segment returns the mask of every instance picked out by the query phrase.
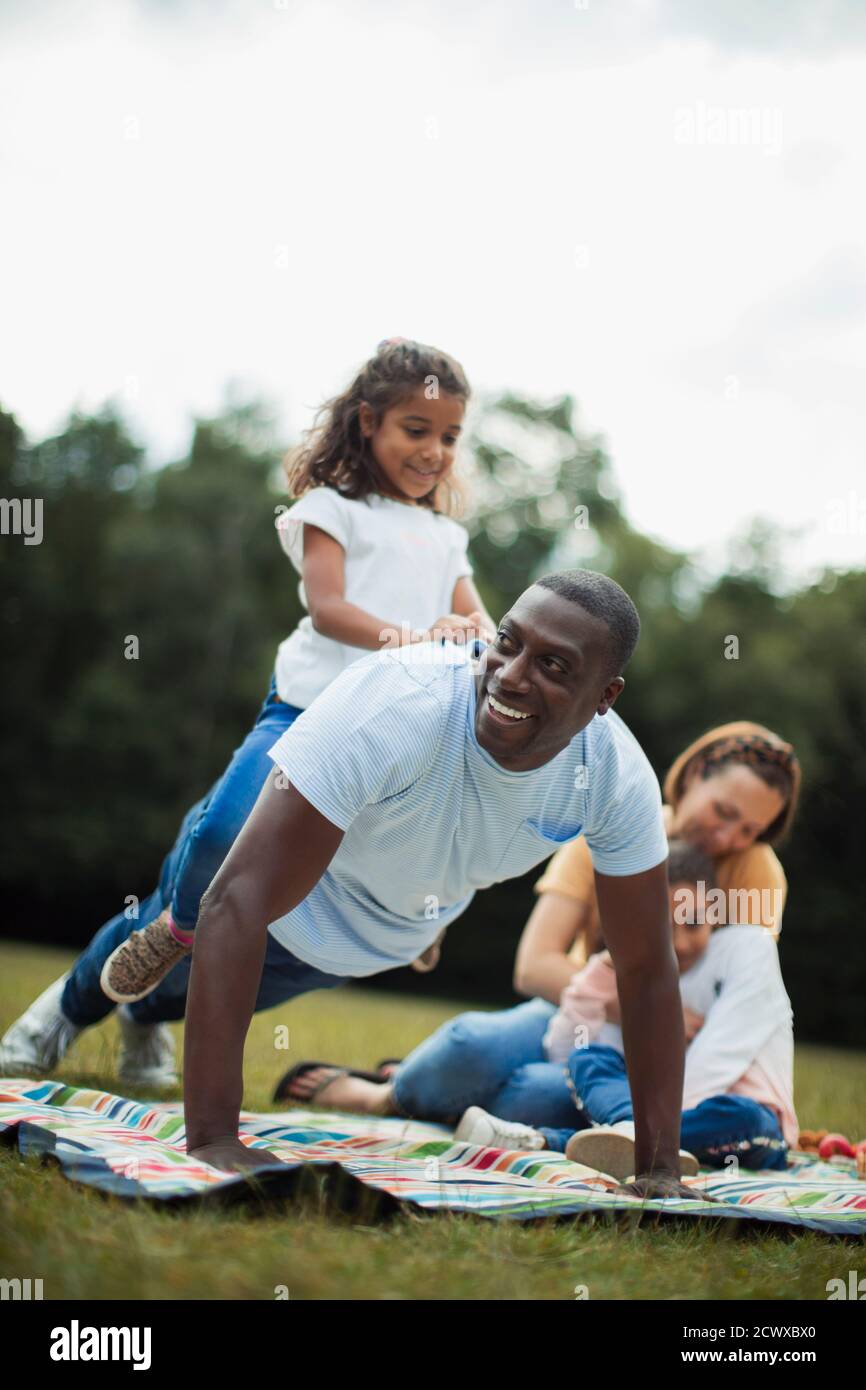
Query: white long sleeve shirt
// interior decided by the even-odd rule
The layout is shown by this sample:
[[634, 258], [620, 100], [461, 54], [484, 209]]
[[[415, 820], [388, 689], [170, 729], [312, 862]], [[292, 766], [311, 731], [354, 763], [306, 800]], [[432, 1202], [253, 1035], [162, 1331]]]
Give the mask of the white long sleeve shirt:
[[[780, 970], [777, 945], [770, 932], [759, 926], [729, 926], [715, 930], [702, 957], [680, 977], [681, 1003], [705, 1017], [703, 1025], [686, 1051], [682, 1109], [690, 1109], [713, 1096], [729, 1093], [744, 1095], [769, 1107], [777, 1115], [789, 1148], [797, 1144], [800, 1130], [793, 1102], [793, 1015]], [[616, 997], [616, 977], [607, 951], [593, 957], [563, 990], [560, 1012], [552, 1018], [544, 1044], [551, 1060], [563, 1060], [574, 1045], [575, 1027], [583, 1025], [586, 1039], [624, 1051], [620, 1026], [605, 1021], [604, 1000]]]

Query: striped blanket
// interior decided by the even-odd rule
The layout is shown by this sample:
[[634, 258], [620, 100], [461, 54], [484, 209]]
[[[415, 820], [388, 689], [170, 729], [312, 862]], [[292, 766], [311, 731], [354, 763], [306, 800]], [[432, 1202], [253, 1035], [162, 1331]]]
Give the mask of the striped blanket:
[[[251, 1149], [274, 1152], [287, 1162], [284, 1169], [260, 1170], [260, 1192], [283, 1196], [297, 1191], [299, 1175], [318, 1169], [336, 1174], [343, 1189], [375, 1194], [379, 1210], [397, 1209], [402, 1202], [416, 1208], [522, 1220], [596, 1213], [659, 1212], [664, 1216], [761, 1221], [843, 1235], [866, 1235], [866, 1182], [856, 1179], [853, 1160], [822, 1161], [804, 1153], [792, 1153], [785, 1172], [731, 1174], [707, 1169], [686, 1184], [719, 1200], [718, 1204], [674, 1198], [648, 1201], [616, 1194], [613, 1181], [556, 1153], [489, 1149], [456, 1141], [448, 1129], [439, 1125], [305, 1110], [269, 1113], [241, 1113], [241, 1137]], [[182, 1107], [178, 1102], [147, 1103], [52, 1081], [0, 1080], [0, 1136], [26, 1154], [53, 1156], [69, 1179], [121, 1196], [171, 1202], [249, 1191], [244, 1177], [216, 1169], [186, 1156]]]

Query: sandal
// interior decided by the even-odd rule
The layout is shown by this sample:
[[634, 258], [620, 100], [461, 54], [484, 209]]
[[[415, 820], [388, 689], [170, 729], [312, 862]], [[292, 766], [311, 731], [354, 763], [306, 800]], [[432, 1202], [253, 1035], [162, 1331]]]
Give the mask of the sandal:
[[[353, 1076], [379, 1085], [384, 1081], [381, 1075], [373, 1072], [336, 1066], [330, 1063], [319, 1061], [305, 1061], [298, 1063], [287, 1071], [279, 1081], [274, 1091], [272, 1100], [276, 1102], [289, 1100], [305, 1104], [313, 1104], [319, 1094], [339, 1076]], [[330, 1074], [310, 1094], [303, 1096], [293, 1095], [290, 1088], [297, 1079], [308, 1072], [321, 1067], [328, 1068]]]

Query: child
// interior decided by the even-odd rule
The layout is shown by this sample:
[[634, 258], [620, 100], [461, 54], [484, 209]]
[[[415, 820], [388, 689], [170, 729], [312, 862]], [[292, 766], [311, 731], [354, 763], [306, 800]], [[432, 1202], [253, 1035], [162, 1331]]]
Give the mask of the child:
[[[130, 933], [121, 915], [98, 933], [88, 970], [54, 983], [4, 1037], [0, 1050], [3, 1071], [50, 1070], [77, 1031], [64, 1017], [60, 1001], [70, 1004], [70, 1016], [96, 1022], [109, 1011], [108, 1000], [127, 1005], [149, 994], [192, 948], [200, 901], [247, 818], [272, 765], [268, 753], [278, 738], [344, 668], [368, 651], [440, 636], [458, 641], [492, 640], [496, 629], [472, 581], [465, 528], [446, 515], [455, 490], [450, 479], [470, 389], [460, 364], [435, 348], [398, 338], [383, 341], [343, 394], [325, 404], [289, 470], [290, 493], [301, 498], [278, 518], [279, 539], [301, 577], [300, 596], [309, 613], [279, 648], [269, 690], [254, 727], [209, 795], [189, 812], [156, 892], [140, 910], [146, 926]], [[429, 969], [439, 955], [436, 942], [415, 966]], [[47, 1036], [55, 1038], [44, 1057], [33, 1039]], [[155, 1083], [153, 1065], [147, 1071], [147, 1082]]]
[[[670, 841], [668, 869], [674, 948], [678, 963], [687, 1043], [681, 1128], [683, 1173], [697, 1173], [698, 1163], [720, 1168], [731, 1153], [747, 1168], [785, 1168], [787, 1147], [796, 1145], [799, 1131], [793, 1101], [793, 1053], [792, 1010], [783, 984], [773, 935], [760, 926], [729, 926], [715, 929], [695, 917], [694, 904], [698, 882], [708, 891], [714, 884], [712, 862], [700, 851], [683, 840]], [[634, 1129], [621, 1029], [605, 1019], [605, 1003], [616, 996], [616, 976], [608, 952], [593, 956], [563, 991], [560, 1010], [551, 1020], [544, 1042], [550, 1060], [563, 1060], [576, 1104], [592, 1126], [578, 1131], [509, 1127], [478, 1110], [466, 1112], [457, 1131], [458, 1137], [479, 1143], [517, 1142], [517, 1147], [563, 1149], [570, 1159], [623, 1180], [634, 1172]], [[506, 1134], [504, 1128], [521, 1128], [523, 1135]]]

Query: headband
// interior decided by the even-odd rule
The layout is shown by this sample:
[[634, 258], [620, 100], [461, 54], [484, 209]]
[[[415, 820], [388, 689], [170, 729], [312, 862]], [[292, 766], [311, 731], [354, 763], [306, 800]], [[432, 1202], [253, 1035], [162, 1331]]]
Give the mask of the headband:
[[698, 755], [705, 766], [711, 766], [723, 763], [733, 758], [740, 762], [753, 765], [759, 763], [779, 766], [786, 770], [790, 771], [796, 759], [792, 745], [783, 742], [773, 743], [756, 734], [743, 734], [723, 738], [709, 747], [705, 753]]

